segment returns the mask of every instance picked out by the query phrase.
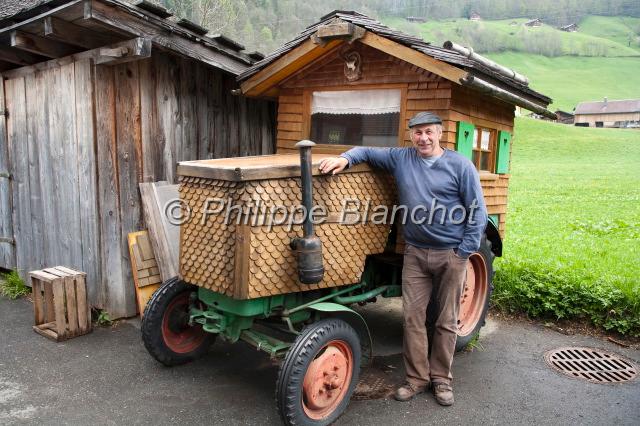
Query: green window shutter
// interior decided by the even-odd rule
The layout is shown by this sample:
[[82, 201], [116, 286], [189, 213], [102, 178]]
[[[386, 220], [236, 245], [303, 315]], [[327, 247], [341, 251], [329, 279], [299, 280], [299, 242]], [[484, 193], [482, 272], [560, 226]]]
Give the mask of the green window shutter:
[[499, 214], [491, 214], [489, 215], [488, 216], [489, 220], [494, 224], [497, 229], [499, 226]]
[[473, 153], [473, 146], [474, 128], [473, 124], [462, 121], [457, 122], [456, 145], [456, 151], [460, 153], [466, 157], [471, 160]]
[[511, 133], [504, 131], [499, 131], [498, 134], [497, 152], [496, 165], [496, 173], [500, 174], [504, 174], [509, 173], [509, 157], [510, 149]]

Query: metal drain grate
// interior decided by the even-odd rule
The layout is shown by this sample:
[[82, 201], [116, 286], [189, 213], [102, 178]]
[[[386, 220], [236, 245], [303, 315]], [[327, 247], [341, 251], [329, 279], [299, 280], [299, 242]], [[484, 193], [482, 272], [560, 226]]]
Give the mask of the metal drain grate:
[[392, 377], [377, 369], [370, 369], [364, 373], [355, 389], [352, 399], [357, 400], [364, 400], [383, 399], [389, 397], [393, 392], [395, 387], [395, 383]]
[[564, 374], [573, 377], [585, 380], [594, 383], [616, 383], [625, 382], [634, 379], [638, 374], [638, 367], [631, 362], [618, 355], [598, 349], [587, 348], [583, 347], [566, 347], [548, 351], [545, 355], [546, 362], [555, 369]]

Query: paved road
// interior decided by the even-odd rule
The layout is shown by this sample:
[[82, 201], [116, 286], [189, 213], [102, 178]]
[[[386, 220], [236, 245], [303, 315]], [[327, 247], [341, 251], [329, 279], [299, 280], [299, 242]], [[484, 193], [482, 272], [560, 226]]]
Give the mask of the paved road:
[[[189, 365], [176, 368], [164, 368], [148, 356], [140, 340], [139, 321], [129, 321], [112, 328], [99, 328], [89, 335], [56, 344], [31, 331], [32, 305], [26, 300], [10, 301], [0, 298], [0, 424], [206, 424], [280, 424], [274, 405], [274, 388], [278, 368], [265, 356], [244, 344], [216, 343], [205, 358]], [[567, 345], [591, 346], [614, 351], [640, 363], [640, 351], [622, 348], [588, 336], [568, 336], [531, 324], [493, 320], [486, 325], [479, 350], [457, 355], [454, 361], [456, 404], [449, 408], [439, 407], [429, 394], [405, 403], [382, 399], [352, 402], [337, 424], [350, 425], [396, 424], [413, 425], [429, 423], [444, 424], [640, 424], [640, 379], [620, 385], [598, 385], [564, 377], [546, 367], [542, 356], [546, 350]], [[363, 311], [375, 333], [375, 353], [384, 365], [389, 365], [389, 381], [400, 381], [402, 377], [400, 305], [395, 301], [371, 305]]]

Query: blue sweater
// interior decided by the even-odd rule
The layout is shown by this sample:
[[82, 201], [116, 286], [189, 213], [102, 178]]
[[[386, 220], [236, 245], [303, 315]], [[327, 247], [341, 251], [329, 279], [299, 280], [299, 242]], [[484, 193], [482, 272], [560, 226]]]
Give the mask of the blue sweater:
[[481, 238], [487, 223], [487, 214], [478, 173], [475, 167], [468, 159], [454, 151], [445, 149], [444, 153], [432, 166], [428, 166], [417, 153], [415, 148], [384, 148], [356, 147], [342, 154], [349, 162], [349, 166], [365, 162], [374, 167], [383, 169], [393, 174], [397, 184], [400, 206], [406, 206], [407, 213], [404, 222], [402, 210], [396, 213], [395, 222], [403, 221], [405, 240], [416, 247], [442, 249], [455, 249], [460, 257], [466, 257], [479, 249]]

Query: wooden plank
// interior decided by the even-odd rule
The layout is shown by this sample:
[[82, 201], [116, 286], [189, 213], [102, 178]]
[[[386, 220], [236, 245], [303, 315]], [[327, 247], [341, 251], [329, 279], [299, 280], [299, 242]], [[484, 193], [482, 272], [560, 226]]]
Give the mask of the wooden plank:
[[[0, 212], [0, 238], [14, 238], [14, 232], [12, 215], [13, 207], [13, 197], [12, 193], [11, 182], [9, 178], [11, 167], [10, 168], [9, 150], [7, 134], [6, 115], [4, 114], [0, 116], [0, 172], [6, 177], [0, 177], [0, 205], [5, 207]], [[16, 269], [16, 264], [15, 247], [14, 243], [6, 242], [0, 242], [0, 267], [7, 269]], [[0, 81], [0, 109], [5, 110], [6, 105], [4, 81]]]
[[157, 82], [156, 89], [156, 97], [158, 117], [158, 137], [159, 151], [162, 155], [161, 163], [163, 168], [163, 173], [155, 179], [165, 180], [171, 183], [175, 183], [176, 148], [178, 139], [183, 136], [178, 125], [179, 111], [179, 102], [177, 98], [179, 80], [179, 71], [176, 58], [171, 57], [167, 55], [154, 55]]
[[41, 326], [33, 326], [33, 330], [37, 333], [56, 342], [60, 340], [57, 333], [48, 328], [41, 328]]
[[59, 339], [63, 339], [67, 337], [67, 321], [65, 316], [64, 293], [64, 288], [63, 279], [59, 279], [49, 285], [52, 287], [53, 297], [53, 302], [55, 314], [56, 329], [57, 335]]
[[55, 321], [54, 297], [54, 294], [52, 288], [52, 282], [44, 283], [45, 314], [45, 318], [47, 322], [51, 322]]
[[0, 61], [7, 62], [16, 65], [27, 66], [46, 60], [46, 58], [41, 56], [30, 53], [16, 48], [12, 48], [7, 46], [0, 49]]
[[38, 118], [38, 110], [42, 108], [42, 104], [38, 103], [38, 97], [36, 81], [36, 77], [32, 74], [25, 77], [26, 99], [26, 113], [28, 164], [30, 211], [31, 232], [32, 238], [29, 252], [28, 269], [40, 269], [44, 267], [44, 228], [46, 225], [44, 218], [43, 203], [42, 198], [50, 195], [42, 193], [41, 182], [41, 175], [39, 161], [40, 140], [38, 138], [39, 127]]
[[121, 287], [123, 273], [122, 254], [120, 241], [121, 237], [119, 194], [117, 186], [117, 156], [114, 112], [116, 108], [115, 97], [114, 67], [103, 67], [94, 67], [95, 83], [95, 104], [101, 106], [95, 109], [96, 121], [96, 136], [98, 175], [98, 183], [100, 230], [101, 239], [100, 248], [101, 270], [104, 271], [100, 285], [100, 292], [102, 296], [102, 308], [106, 309], [112, 317], [121, 312], [119, 307], [123, 296]]
[[15, 30], [10, 35], [10, 46], [14, 48], [32, 53], [49, 58], [57, 58], [70, 55], [77, 52], [78, 49], [60, 42], [24, 32], [19, 30]]
[[[154, 187], [158, 184], [152, 183], [143, 183], [139, 184], [143, 209], [146, 226], [149, 231], [149, 238], [158, 267], [163, 281], [178, 275], [178, 261], [179, 227], [173, 225], [173, 231], [169, 234], [166, 229], [171, 226], [165, 219], [162, 207], [164, 203], [158, 200], [158, 193]], [[167, 190], [163, 191], [163, 199], [177, 198], [177, 185], [164, 185], [159, 187]], [[167, 191], [173, 193], [173, 195], [167, 193]], [[171, 234], [171, 240], [168, 238]]]
[[75, 93], [75, 117], [77, 141], [77, 154], [79, 206], [80, 220], [80, 243], [82, 252], [81, 259], [81, 270], [85, 272], [89, 283], [88, 298], [90, 304], [99, 305], [100, 301], [99, 284], [101, 280], [101, 272], [99, 222], [95, 219], [99, 217], [98, 200], [95, 127], [94, 116], [96, 106], [95, 101], [93, 66], [90, 59], [85, 59], [74, 63]]
[[[73, 63], [60, 66], [59, 72], [58, 95], [54, 98], [50, 98], [57, 113], [55, 121], [50, 122], [50, 127], [58, 137], [50, 142], [57, 145], [57, 150], [60, 154], [55, 163], [57, 167], [54, 174], [59, 184], [56, 203], [58, 207], [55, 214], [59, 215], [59, 219], [62, 226], [57, 232], [58, 254], [55, 263], [66, 265], [75, 268], [82, 269], [82, 249], [80, 199], [86, 195], [79, 192], [79, 175], [77, 162], [78, 156], [78, 141], [76, 133], [75, 78], [74, 74], [75, 68]], [[58, 74], [57, 70], [54, 74]]]
[[203, 159], [212, 158], [213, 154], [213, 132], [209, 132], [209, 127], [216, 123], [209, 123], [210, 120], [213, 121], [214, 111], [209, 109], [210, 99], [216, 95], [211, 85], [213, 70], [205, 67], [199, 64], [195, 64], [195, 75], [196, 91], [195, 95], [196, 101], [196, 123], [198, 151], [197, 155], [197, 159]]
[[10, 173], [12, 177], [13, 215], [12, 219], [16, 246], [16, 268], [22, 279], [28, 282], [27, 271], [34, 268], [29, 268], [30, 256], [30, 248], [32, 244], [29, 179], [26, 104], [26, 94], [24, 77], [5, 81], [6, 107], [10, 113], [6, 121], [7, 127], [9, 154], [12, 160]]
[[[49, 121], [50, 97], [57, 96], [57, 88], [53, 87], [53, 70], [46, 70], [35, 74], [36, 100], [37, 107], [35, 114], [36, 127], [35, 132], [35, 139], [38, 144], [38, 153], [40, 188], [43, 195], [57, 192], [56, 182], [54, 181], [55, 159], [55, 151], [51, 142]], [[60, 228], [55, 203], [55, 197], [47, 195], [41, 198], [42, 219], [44, 224], [43, 231], [43, 265], [56, 264], [57, 248], [56, 242], [58, 229]]]
[[53, 16], [46, 16], [43, 21], [43, 33], [45, 37], [67, 43], [68, 44], [81, 47], [87, 49], [92, 49], [114, 43], [116, 41], [114, 37], [90, 30]]
[[323, 56], [341, 44], [342, 40], [333, 40], [322, 46], [314, 44], [310, 39], [303, 43], [266, 67], [242, 83], [241, 86], [242, 93], [248, 96], [259, 96], [269, 88], [274, 86], [278, 83], [310, 63]]
[[193, 160], [198, 159], [198, 132], [196, 86], [196, 75], [195, 68], [197, 65], [193, 60], [182, 58], [179, 63], [179, 71], [180, 75], [179, 88], [179, 105], [180, 117], [178, 121], [181, 132], [180, 138], [176, 140], [176, 161]]
[[64, 288], [66, 300], [66, 310], [68, 318], [68, 324], [67, 322], [69, 336], [72, 337], [76, 335], [79, 331], [78, 322], [78, 315], [75, 288], [75, 283], [74, 276], [70, 275], [64, 277]]
[[142, 148], [142, 163], [143, 165], [142, 176], [142, 182], [152, 182], [163, 179], [162, 152], [165, 142], [158, 133], [158, 103], [156, 99], [156, 77], [155, 60], [152, 58], [141, 60], [138, 64], [139, 69], [140, 91], [140, 107], [141, 109], [140, 120]]
[[80, 334], [84, 334], [91, 330], [91, 317], [90, 306], [87, 302], [87, 288], [85, 275], [80, 274], [75, 276], [76, 301], [77, 305], [78, 321], [79, 330]]
[[137, 62], [130, 62], [115, 66], [116, 103], [118, 107], [115, 112], [117, 147], [117, 164], [120, 218], [121, 222], [120, 239], [120, 252], [124, 255], [121, 259], [122, 265], [118, 291], [120, 295], [117, 307], [112, 308], [115, 312], [110, 312], [115, 317], [132, 316], [136, 315], [135, 288], [129, 284], [133, 281], [129, 260], [127, 259], [128, 251], [127, 238], [128, 234], [142, 228], [142, 214], [138, 186], [142, 173], [141, 156], [142, 144], [141, 140], [140, 115], [139, 76]]
[[34, 310], [34, 319], [35, 325], [39, 325], [44, 323], [44, 303], [42, 291], [43, 291], [43, 285], [41, 281], [36, 278], [32, 276], [31, 279], [33, 300]]

